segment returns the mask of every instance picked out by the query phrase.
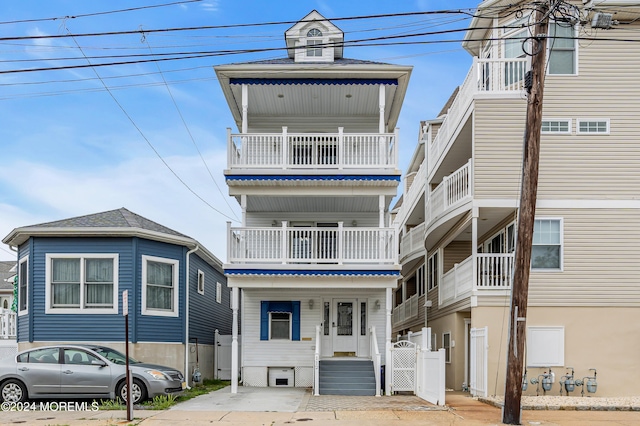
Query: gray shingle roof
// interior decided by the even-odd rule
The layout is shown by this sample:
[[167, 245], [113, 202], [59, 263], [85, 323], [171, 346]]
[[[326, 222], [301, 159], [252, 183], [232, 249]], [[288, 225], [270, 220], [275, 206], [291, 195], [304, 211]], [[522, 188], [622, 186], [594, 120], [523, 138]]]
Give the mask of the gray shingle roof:
[[137, 228], [187, 238], [191, 238], [185, 235], [152, 221], [130, 211], [124, 208], [93, 214], [44, 223], [30, 226], [36, 228], [119, 228], [123, 229], [128, 228]]
[[13, 289], [13, 283], [9, 283], [4, 280], [16, 274], [10, 270], [16, 265], [16, 261], [0, 261], [0, 290]]
[[279, 58], [277, 59], [273, 59], [227, 64], [230, 65], [261, 64], [270, 65], [324, 65], [330, 64], [343, 65], [359, 65], [364, 64], [387, 65], [391, 65], [393, 64], [363, 60], [344, 58], [335, 59], [333, 63], [321, 62], [312, 62], [296, 63], [294, 59], [290, 58]]

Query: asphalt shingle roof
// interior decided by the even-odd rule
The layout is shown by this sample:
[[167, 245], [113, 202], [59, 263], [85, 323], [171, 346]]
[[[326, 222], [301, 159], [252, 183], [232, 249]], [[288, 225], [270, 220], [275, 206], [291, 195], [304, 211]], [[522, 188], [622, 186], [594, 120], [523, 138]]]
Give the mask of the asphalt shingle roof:
[[130, 228], [136, 228], [187, 238], [191, 238], [187, 236], [134, 213], [125, 208], [118, 209], [99, 213], [76, 217], [29, 226], [35, 228]]
[[[262, 60], [256, 61], [252, 61], [228, 64], [229, 65], [261, 64], [270, 65], [327, 65], [327, 62], [306, 62], [302, 63], [298, 62], [291, 58], [278, 58], [274, 59]], [[393, 65], [387, 63], [347, 58], [339, 58], [334, 60], [332, 64], [339, 65], [359, 65], [364, 64], [387, 65]]]

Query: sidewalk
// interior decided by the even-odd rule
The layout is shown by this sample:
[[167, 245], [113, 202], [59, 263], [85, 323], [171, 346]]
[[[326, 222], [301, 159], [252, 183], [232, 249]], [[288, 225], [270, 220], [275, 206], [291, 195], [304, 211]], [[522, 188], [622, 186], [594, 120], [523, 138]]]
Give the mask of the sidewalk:
[[[0, 418], [0, 425], [13, 425], [20, 423], [31, 425], [87, 425], [94, 426], [131, 424], [148, 426], [191, 425], [249, 426], [254, 425], [282, 426], [296, 424], [339, 426], [400, 425], [405, 426], [424, 425], [501, 425], [501, 409], [458, 392], [447, 392], [447, 407], [438, 407], [411, 395], [372, 397], [312, 396], [308, 390], [292, 388], [239, 388], [239, 394], [231, 394], [228, 387], [218, 391], [203, 395], [175, 406], [165, 411], [135, 410], [133, 422], [126, 422], [126, 411], [50, 412], [3, 412]], [[640, 411], [576, 411], [554, 410], [524, 410], [522, 424], [550, 426], [557, 425], [580, 426], [585, 425], [640, 425]]]

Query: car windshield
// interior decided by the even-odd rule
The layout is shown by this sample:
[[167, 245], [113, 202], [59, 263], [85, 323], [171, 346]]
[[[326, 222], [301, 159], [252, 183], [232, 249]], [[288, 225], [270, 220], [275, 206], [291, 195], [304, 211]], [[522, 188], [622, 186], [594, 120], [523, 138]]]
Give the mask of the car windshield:
[[[126, 365], [126, 359], [125, 355], [113, 349], [105, 347], [93, 347], [92, 349], [97, 353], [102, 356], [106, 358], [110, 361], [116, 364], [122, 365]], [[137, 364], [142, 362], [136, 360], [129, 356], [129, 364]]]

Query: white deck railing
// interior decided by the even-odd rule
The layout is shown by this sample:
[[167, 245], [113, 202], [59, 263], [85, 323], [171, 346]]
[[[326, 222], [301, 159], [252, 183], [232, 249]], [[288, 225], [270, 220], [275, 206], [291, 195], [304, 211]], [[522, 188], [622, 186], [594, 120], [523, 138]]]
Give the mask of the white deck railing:
[[402, 225], [411, 212], [412, 212], [421, 196], [425, 193], [425, 188], [427, 176], [427, 162], [423, 161], [420, 166], [414, 177], [411, 186], [404, 192], [402, 205], [396, 216], [396, 222]]
[[418, 317], [418, 311], [419, 307], [418, 305], [419, 295], [415, 294], [410, 297], [405, 301], [399, 305], [395, 307], [393, 311], [392, 318], [394, 326], [399, 325], [407, 321], [414, 319]]
[[425, 251], [425, 243], [424, 241], [426, 224], [423, 222], [411, 229], [408, 233], [404, 235], [400, 244], [400, 259], [403, 260], [408, 256], [412, 254]]
[[427, 201], [425, 222], [429, 224], [439, 216], [463, 202], [471, 199], [472, 195], [472, 158], [466, 164], [448, 176], [444, 177], [442, 181], [430, 194]]
[[378, 345], [375, 326], [371, 326], [369, 330], [370, 340], [370, 352], [373, 363], [374, 372], [376, 388], [376, 392], [375, 396], [381, 396], [381, 356]]
[[15, 339], [17, 335], [17, 318], [16, 313], [10, 310], [6, 309], [0, 308], [0, 339]]
[[428, 148], [429, 175], [441, 160], [442, 155], [450, 148], [453, 141], [453, 137], [462, 123], [462, 119], [466, 113], [476, 95], [482, 93], [507, 94], [520, 93], [524, 88], [524, 76], [526, 72], [528, 62], [528, 58], [502, 59], [480, 59], [475, 56], [473, 63], [450, 108], [434, 140]]
[[232, 227], [228, 222], [228, 259], [230, 263], [235, 263], [330, 264], [360, 263], [371, 264], [398, 264], [397, 232], [395, 228], [343, 227], [341, 221], [336, 228], [318, 227], [288, 227], [284, 220], [281, 227]]
[[455, 266], [441, 277], [439, 288], [439, 306], [445, 306], [455, 302], [469, 297], [474, 293], [481, 295], [483, 290], [509, 290], [511, 286], [513, 273], [514, 257], [513, 253], [499, 253], [495, 254], [491, 253], [479, 253], [477, 256], [477, 282], [474, 288], [473, 279], [472, 258], [471, 256]]
[[289, 133], [284, 126], [282, 133], [255, 133], [231, 134], [231, 129], [227, 129], [228, 149], [228, 169], [252, 169], [256, 168], [273, 169], [362, 169], [371, 168], [396, 170], [398, 162], [397, 152], [398, 130], [394, 133], [369, 133], [347, 134], [340, 127], [337, 133]]

